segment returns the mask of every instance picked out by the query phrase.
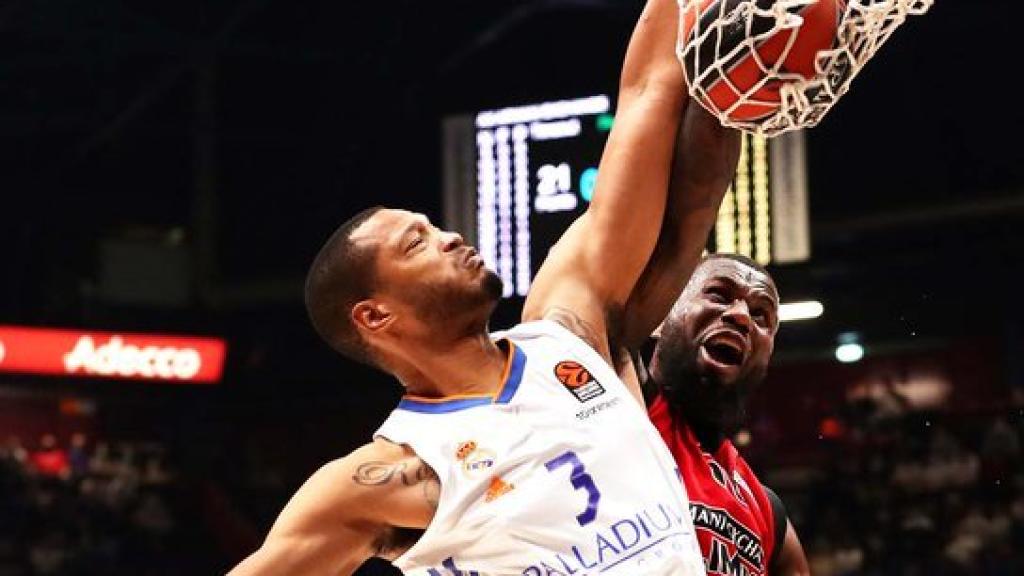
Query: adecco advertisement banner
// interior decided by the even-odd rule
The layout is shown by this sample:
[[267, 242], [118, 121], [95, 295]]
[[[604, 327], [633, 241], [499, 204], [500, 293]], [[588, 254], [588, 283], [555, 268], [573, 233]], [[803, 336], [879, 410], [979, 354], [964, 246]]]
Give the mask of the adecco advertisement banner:
[[0, 372], [11, 372], [66, 376], [97, 377], [189, 383], [211, 384], [219, 381], [222, 374], [226, 350], [225, 342], [221, 339], [158, 335], [33, 328], [0, 325]]

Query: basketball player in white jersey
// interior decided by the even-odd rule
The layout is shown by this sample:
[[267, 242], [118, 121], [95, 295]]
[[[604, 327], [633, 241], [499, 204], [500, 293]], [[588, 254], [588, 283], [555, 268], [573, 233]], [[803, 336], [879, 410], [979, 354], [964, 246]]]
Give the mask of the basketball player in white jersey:
[[[678, 218], [695, 226], [698, 256], [724, 190], [709, 192], [706, 182], [728, 181], [729, 172], [702, 179], [699, 170], [718, 171], [722, 166], [698, 167], [681, 185], [692, 191], [666, 216], [666, 198], [677, 133], [681, 134], [679, 154], [693, 153], [696, 142], [689, 134], [716, 129], [717, 122], [687, 102], [681, 69], [673, 54], [678, 14], [675, 0], [650, 0], [631, 40], [622, 72], [617, 118], [602, 159], [594, 201], [550, 252], [528, 297], [521, 324], [504, 333], [488, 334], [487, 322], [502, 290], [498, 279], [458, 234], [439, 230], [421, 215], [400, 210], [372, 209], [355, 216], [334, 233], [315, 260], [307, 280], [307, 305], [314, 327], [336, 350], [394, 374], [407, 394], [368, 444], [318, 470], [288, 502], [261, 548], [235, 568], [233, 574], [350, 574], [371, 556], [386, 558], [409, 575], [693, 575], [705, 573], [674, 461], [647, 418], [635, 379], [627, 384], [617, 377], [611, 352], [628, 303], [663, 308], [636, 312], [656, 324], [666, 313], [681, 282], [670, 282], [668, 297], [654, 297], [660, 288], [638, 281], [657, 243], [663, 218]], [[646, 293], [632, 298], [639, 285]]]

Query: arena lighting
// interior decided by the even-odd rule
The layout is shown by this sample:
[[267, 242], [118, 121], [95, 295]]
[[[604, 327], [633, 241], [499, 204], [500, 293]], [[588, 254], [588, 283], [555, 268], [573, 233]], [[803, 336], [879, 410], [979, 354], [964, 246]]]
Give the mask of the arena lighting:
[[779, 320], [783, 322], [816, 319], [822, 315], [824, 311], [823, 305], [817, 301], [800, 301], [802, 302], [784, 303], [779, 306]]
[[[612, 98], [605, 94], [479, 111], [445, 117], [443, 125], [444, 227], [461, 232], [469, 244], [475, 245], [486, 265], [503, 279], [503, 297], [525, 297], [543, 258], [575, 219], [584, 213], [595, 192], [600, 158], [614, 121]], [[810, 235], [808, 226], [805, 145], [802, 133], [796, 132], [772, 140], [744, 134], [735, 177], [724, 197], [708, 247], [712, 251], [744, 254], [762, 264], [806, 261], [810, 253]]]
[[837, 360], [842, 363], [854, 363], [859, 361], [864, 357], [865, 351], [859, 340], [860, 340], [859, 334], [852, 332], [848, 332], [839, 335], [838, 340], [839, 343], [835, 351], [835, 355]]
[[476, 125], [480, 128], [488, 128], [540, 121], [548, 121], [584, 115], [595, 115], [607, 113], [611, 110], [611, 99], [605, 95], [598, 95], [589, 97], [549, 102], [533, 105], [516, 106], [493, 111], [480, 112], [476, 117]]
[[5, 326], [0, 325], [0, 372], [7, 372], [62, 376], [161, 381], [182, 384], [212, 384], [218, 382], [222, 375], [227, 344], [221, 339], [129, 333]]

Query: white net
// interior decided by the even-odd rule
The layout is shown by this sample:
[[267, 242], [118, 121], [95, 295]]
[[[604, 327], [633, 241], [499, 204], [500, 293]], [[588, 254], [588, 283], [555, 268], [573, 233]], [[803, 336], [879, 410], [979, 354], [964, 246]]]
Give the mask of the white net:
[[[683, 66], [691, 95], [727, 126], [766, 136], [773, 136], [787, 131], [815, 126], [847, 90], [857, 74], [908, 16], [925, 14], [935, 0], [820, 0], [824, 2], [836, 2], [839, 20], [832, 48], [817, 52], [812, 78], [782, 68], [797, 41], [804, 18], [800, 13], [819, 0], [678, 0], [680, 5], [680, 31], [676, 52]], [[779, 54], [769, 60], [762, 52], [766, 42], [785, 30], [790, 30]], [[746, 70], [747, 83], [743, 83], [736, 72], [737, 61], [750, 68], [754, 62], [759, 70]], [[724, 89], [728, 97], [721, 97]]]

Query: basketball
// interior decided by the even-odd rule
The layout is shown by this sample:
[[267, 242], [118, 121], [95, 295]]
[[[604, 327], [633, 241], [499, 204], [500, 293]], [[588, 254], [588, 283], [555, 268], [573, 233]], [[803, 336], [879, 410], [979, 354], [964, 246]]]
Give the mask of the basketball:
[[[688, 81], [701, 89], [691, 92], [713, 113], [721, 112], [734, 121], [755, 121], [771, 115], [781, 106], [781, 90], [785, 77], [811, 79], [816, 75], [815, 61], [818, 51], [832, 48], [845, 7], [845, 0], [695, 0], [683, 8], [681, 34], [683, 48], [681, 57]], [[778, 26], [779, 19], [772, 12], [776, 4], [786, 4], [785, 11], [802, 19], [802, 24], [794, 27]]]
[[591, 378], [589, 373], [583, 366], [576, 362], [570, 361], [564, 361], [555, 366], [555, 371], [556, 377], [564, 385], [575, 388], [587, 383]]

